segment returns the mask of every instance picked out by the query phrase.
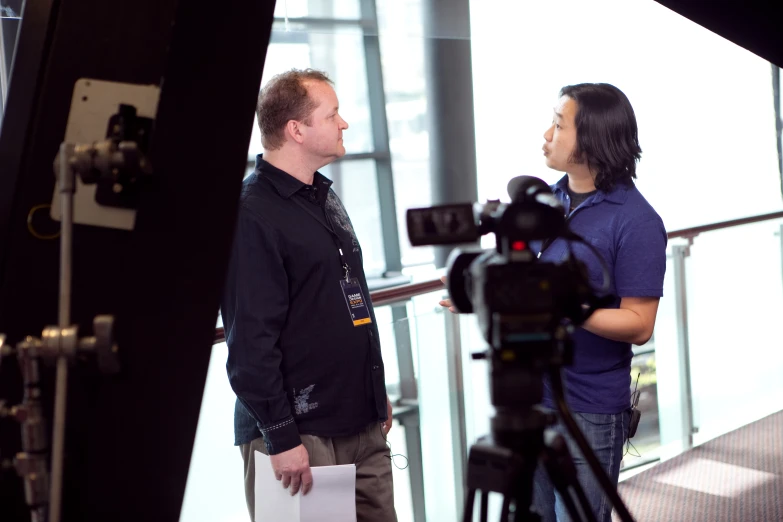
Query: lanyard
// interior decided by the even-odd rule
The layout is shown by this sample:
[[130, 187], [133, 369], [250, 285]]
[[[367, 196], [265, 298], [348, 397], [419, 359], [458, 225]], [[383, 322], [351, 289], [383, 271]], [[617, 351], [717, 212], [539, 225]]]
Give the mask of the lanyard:
[[[329, 214], [326, 209], [318, 205], [318, 209], [323, 211], [323, 216], [321, 216], [313, 209], [311, 205], [294, 195], [294, 201], [329, 232], [335, 244], [345, 276], [346, 281], [350, 281], [350, 267], [343, 252], [341, 243], [339, 237], [335, 231]], [[320, 218], [325, 218], [326, 222]]]

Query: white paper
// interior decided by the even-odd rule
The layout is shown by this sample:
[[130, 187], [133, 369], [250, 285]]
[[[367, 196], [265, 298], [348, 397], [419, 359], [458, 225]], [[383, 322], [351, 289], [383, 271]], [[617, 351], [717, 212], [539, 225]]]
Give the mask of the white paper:
[[290, 496], [290, 490], [282, 487], [282, 483], [275, 478], [269, 457], [260, 452], [255, 452], [255, 522], [356, 522], [355, 486], [356, 476], [355, 465], [310, 467], [313, 477], [313, 486], [307, 495], [298, 494], [294, 496]]
[[283, 488], [282, 483], [276, 479], [272, 467], [270, 458], [261, 452], [255, 451], [255, 522], [300, 522], [300, 506], [299, 499], [301, 495], [291, 496], [289, 489]]
[[311, 467], [313, 478], [313, 487], [307, 495], [298, 495], [301, 499], [301, 517], [300, 522], [356, 522], [356, 508], [355, 491], [356, 471], [354, 463], [349, 465]]

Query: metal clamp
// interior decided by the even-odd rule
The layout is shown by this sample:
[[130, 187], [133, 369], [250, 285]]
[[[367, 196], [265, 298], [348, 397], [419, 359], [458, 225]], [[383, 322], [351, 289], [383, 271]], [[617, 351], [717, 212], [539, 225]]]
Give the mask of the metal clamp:
[[78, 339], [78, 328], [74, 326], [63, 328], [52, 326], [47, 327], [43, 330], [40, 352], [43, 359], [47, 362], [55, 361], [60, 355], [72, 360], [78, 355], [85, 354], [94, 354], [100, 372], [104, 374], [113, 374], [119, 372], [118, 346], [113, 342], [114, 318], [110, 315], [100, 315], [95, 317], [93, 324], [94, 336]]
[[22, 362], [37, 358], [49, 364], [62, 355], [72, 361], [77, 355], [88, 354], [94, 354], [99, 371], [103, 374], [113, 374], [119, 371], [118, 347], [114, 340], [114, 318], [110, 315], [100, 315], [95, 317], [93, 324], [94, 336], [78, 339], [78, 326], [62, 328], [55, 326], [48, 326], [43, 331], [41, 339], [29, 336], [17, 344], [16, 351], [5, 343], [6, 336], [0, 333], [0, 364], [4, 357], [18, 354], [22, 357], [20, 364], [25, 382], [38, 382], [38, 371], [29, 365], [24, 366]]
[[152, 166], [146, 154], [152, 129], [152, 119], [137, 116], [135, 107], [121, 104], [117, 113], [110, 120], [109, 130], [105, 140], [91, 143], [62, 143], [59, 156], [55, 159], [54, 167], [59, 177], [65, 177], [60, 182], [62, 191], [74, 192], [75, 178], [79, 178], [85, 185], [97, 184], [96, 200], [99, 204], [114, 207], [134, 209], [138, 204], [140, 180], [153, 174]]
[[[113, 315], [100, 315], [93, 320], [94, 336], [78, 339], [78, 326], [64, 327], [51, 326], [44, 328], [41, 339], [29, 336], [17, 344], [15, 350], [6, 344], [6, 337], [0, 334], [0, 361], [6, 356], [16, 354], [24, 383], [24, 397], [22, 403], [8, 408], [4, 401], [0, 401], [0, 418], [11, 418], [21, 425], [22, 451], [15, 455], [13, 463], [17, 473], [24, 481], [26, 503], [30, 507], [33, 521], [44, 522], [50, 490], [50, 476], [47, 467], [48, 437], [41, 399], [40, 378], [40, 362], [53, 362], [64, 358], [70, 362], [79, 354], [94, 354], [100, 371], [107, 374], [119, 372], [118, 350], [113, 337]], [[7, 459], [2, 461], [4, 467], [8, 467]]]

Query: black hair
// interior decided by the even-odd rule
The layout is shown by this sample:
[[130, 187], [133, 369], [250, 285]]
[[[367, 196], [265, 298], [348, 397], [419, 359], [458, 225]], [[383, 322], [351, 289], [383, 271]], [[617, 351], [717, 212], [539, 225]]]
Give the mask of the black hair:
[[640, 159], [642, 151], [639, 144], [636, 117], [630, 102], [623, 92], [614, 86], [606, 83], [585, 83], [563, 87], [560, 92], [560, 96], [566, 96], [574, 100], [577, 105], [575, 120], [577, 136], [576, 146], [570, 161], [577, 163], [586, 163], [595, 174], [595, 185], [598, 190], [611, 191], [617, 183], [631, 185], [636, 177], [636, 162]]

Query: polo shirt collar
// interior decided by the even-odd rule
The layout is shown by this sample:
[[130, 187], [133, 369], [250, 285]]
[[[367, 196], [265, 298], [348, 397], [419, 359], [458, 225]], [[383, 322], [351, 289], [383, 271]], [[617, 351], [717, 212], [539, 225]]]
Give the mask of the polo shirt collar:
[[[632, 187], [622, 184], [618, 184], [609, 192], [598, 190], [596, 194], [588, 199], [587, 201], [592, 204], [596, 204], [605, 200], [608, 202], [616, 204], [624, 204], [628, 196], [628, 191]], [[558, 196], [562, 198], [567, 193], [568, 181], [567, 173], [554, 185], [553, 192]]]
[[[301, 189], [307, 185], [284, 171], [272, 165], [262, 158], [262, 154], [257, 154], [256, 161], [255, 171], [257, 175], [262, 176], [269, 180], [281, 197], [288, 199]], [[317, 186], [319, 190], [323, 190], [325, 194], [332, 185], [332, 181], [325, 177], [320, 172], [316, 171], [313, 180], [313, 186]]]

